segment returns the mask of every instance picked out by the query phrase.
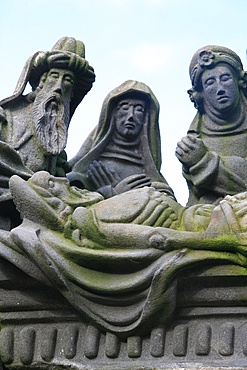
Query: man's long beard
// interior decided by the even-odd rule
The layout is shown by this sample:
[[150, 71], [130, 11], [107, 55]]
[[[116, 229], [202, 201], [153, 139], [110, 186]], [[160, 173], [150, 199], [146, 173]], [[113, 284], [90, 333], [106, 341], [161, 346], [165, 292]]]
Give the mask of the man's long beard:
[[44, 152], [45, 155], [57, 155], [65, 148], [67, 140], [67, 133], [69, 124], [70, 112], [70, 103], [69, 98], [64, 102], [59, 94], [54, 92], [48, 95], [41, 90], [37, 95], [34, 102], [33, 107], [33, 118], [35, 133], [40, 146]]

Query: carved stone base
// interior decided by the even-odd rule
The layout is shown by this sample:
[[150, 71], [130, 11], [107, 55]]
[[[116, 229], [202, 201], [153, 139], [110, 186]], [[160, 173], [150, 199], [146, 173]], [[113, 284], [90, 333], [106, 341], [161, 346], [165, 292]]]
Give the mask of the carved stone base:
[[242, 275], [242, 269], [234, 266], [225, 266], [205, 270], [200, 272], [191, 271], [181, 276], [179, 280], [177, 308], [172, 318], [162, 327], [154, 328], [148, 337], [143, 338], [138, 336], [129, 337], [125, 340], [121, 340], [111, 333], [103, 333], [89, 323], [85, 322], [70, 306], [60, 294], [51, 288], [38, 285], [35, 281], [23, 275], [16, 269], [6, 269], [8, 276], [2, 271], [1, 286], [0, 316], [1, 320], [0, 347], [1, 358], [5, 368], [12, 369], [47, 369], [58, 370], [62, 369], [89, 370], [133, 370], [210, 369], [246, 369], [247, 359], [247, 276]]

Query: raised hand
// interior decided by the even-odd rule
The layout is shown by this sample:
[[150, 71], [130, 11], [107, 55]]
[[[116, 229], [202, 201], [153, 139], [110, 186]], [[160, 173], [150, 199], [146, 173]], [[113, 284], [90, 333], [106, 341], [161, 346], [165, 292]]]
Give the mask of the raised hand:
[[175, 152], [176, 156], [182, 164], [189, 168], [199, 162], [206, 153], [207, 149], [202, 140], [192, 135], [188, 135], [184, 137], [183, 137], [179, 143], [178, 141], [177, 147]]

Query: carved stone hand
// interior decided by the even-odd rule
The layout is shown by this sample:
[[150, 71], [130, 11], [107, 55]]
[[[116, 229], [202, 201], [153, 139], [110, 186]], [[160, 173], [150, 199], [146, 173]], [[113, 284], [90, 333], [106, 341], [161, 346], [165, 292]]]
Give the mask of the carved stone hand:
[[180, 142], [178, 142], [175, 154], [181, 163], [187, 167], [191, 167], [200, 161], [206, 153], [207, 149], [202, 140], [192, 135], [188, 135], [184, 137], [183, 137]]
[[90, 164], [88, 172], [88, 176], [91, 181], [97, 189], [101, 188], [105, 186], [110, 185], [114, 188], [118, 183], [121, 180], [119, 176], [115, 171], [111, 171], [100, 161], [98, 161], [94, 160], [92, 164]]
[[129, 190], [141, 188], [145, 186], [151, 186], [151, 179], [144, 174], [140, 174], [136, 175], [132, 175], [120, 181], [114, 188], [117, 194], [119, 194]]

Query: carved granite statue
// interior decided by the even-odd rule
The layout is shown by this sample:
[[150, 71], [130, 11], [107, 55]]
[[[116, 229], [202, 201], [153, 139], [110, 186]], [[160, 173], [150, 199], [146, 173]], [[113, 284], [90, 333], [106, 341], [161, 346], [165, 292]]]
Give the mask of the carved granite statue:
[[[203, 368], [205, 358], [210, 353], [223, 366], [222, 358], [233, 354], [236, 327], [237, 356], [230, 360], [235, 365], [241, 350], [246, 364], [246, 322], [240, 335], [240, 319], [246, 321], [247, 240], [246, 144], [246, 79], [240, 59], [232, 50], [216, 46], [202, 48], [193, 57], [190, 68], [192, 87], [189, 94], [199, 110], [187, 136], [178, 143], [176, 155], [183, 164], [183, 170], [190, 189], [189, 205], [183, 208], [175, 199], [173, 192], [160, 172], [161, 150], [158, 121], [159, 105], [149, 86], [136, 81], [127, 81], [111, 92], [104, 101], [98, 125], [88, 137], [75, 157], [70, 161], [71, 171], [65, 176], [67, 162], [64, 150], [69, 122], [76, 107], [91, 87], [94, 79], [94, 71], [84, 59], [84, 47], [82, 43], [71, 38], [62, 38], [53, 48], [51, 52], [37, 53], [28, 60], [13, 96], [2, 101], [0, 109], [1, 132], [0, 151], [1, 216], [0, 225], [0, 294], [0, 358], [6, 368], [15, 369], [107, 368], [112, 369], [167, 368], [167, 358], [171, 369], [181, 364], [186, 368]], [[208, 283], [215, 285], [213, 266], [219, 271], [213, 299], [208, 302]], [[134, 361], [142, 353], [141, 340], [146, 340], [144, 347], [144, 363]], [[200, 298], [190, 295], [192, 285], [198, 285]], [[9, 215], [12, 223], [6, 231], [1, 224]], [[28, 80], [34, 91], [23, 96]], [[181, 282], [184, 286], [184, 301], [180, 300]], [[17, 209], [21, 216], [19, 223], [14, 223]], [[222, 305], [220, 291], [227, 296]], [[205, 283], [205, 271], [210, 270]], [[234, 293], [241, 283], [240, 293]], [[210, 350], [216, 342], [218, 349]], [[165, 329], [169, 335], [165, 343]], [[233, 289], [226, 292], [227, 284]], [[236, 321], [233, 326], [228, 317]], [[206, 290], [200, 292], [203, 283]], [[195, 338], [187, 340], [195, 332]], [[99, 353], [99, 362], [94, 359]]]
[[[8, 213], [9, 203], [5, 204], [11, 197], [8, 188], [8, 182], [11, 175], [17, 174], [26, 179], [30, 177], [34, 172], [45, 170], [55, 175], [64, 176], [69, 167], [66, 161], [66, 154], [64, 150], [66, 143], [69, 124], [74, 111], [83, 98], [90, 89], [95, 78], [94, 72], [85, 59], [85, 51], [84, 44], [80, 41], [70, 37], [62, 37], [53, 47], [51, 51], [43, 52], [37, 52], [28, 59], [17, 84], [14, 94], [0, 102], [0, 185], [1, 189], [0, 200], [2, 213], [4, 207]], [[23, 93], [29, 81], [33, 91], [24, 96]], [[13, 206], [10, 210], [13, 214]]]
[[152, 186], [168, 194], [174, 198], [173, 192], [160, 172], [161, 162], [161, 149], [158, 118], [159, 118], [159, 103], [150, 88], [143, 83], [131, 80], [125, 82], [121, 85], [110, 92], [105, 99], [103, 104], [98, 126], [93, 131], [85, 141], [77, 154], [70, 162], [73, 171], [67, 175], [72, 184], [77, 184], [82, 183], [85, 188], [92, 190], [97, 190], [106, 198], [110, 197], [128, 190], [145, 186]]
[[92, 323], [101, 329], [122, 336], [147, 334], [152, 328], [165, 322], [174, 310], [176, 303], [176, 277], [181, 270], [197, 265], [214, 263], [233, 264], [247, 267], [246, 251], [247, 211], [247, 192], [233, 197], [228, 196], [218, 206], [210, 205], [198, 205], [187, 208], [180, 205], [170, 197], [150, 187], [135, 189], [105, 200], [97, 193], [70, 187], [67, 179], [57, 178], [46, 172], [37, 172], [27, 182], [18, 176], [13, 176], [9, 182], [15, 203], [23, 218], [23, 223], [9, 233], [4, 231], [0, 232], [1, 245], [0, 256], [8, 260], [30, 276], [47, 285], [56, 287], [73, 307]]
[[247, 178], [247, 148], [246, 144], [247, 134], [247, 75], [244, 71], [240, 58], [231, 50], [224, 47], [211, 45], [199, 49], [194, 55], [190, 64], [190, 73], [192, 88], [188, 91], [191, 99], [198, 111], [188, 131], [188, 135], [179, 142], [176, 151], [176, 155], [183, 165], [183, 174], [188, 184], [190, 194], [188, 204], [205, 203], [217, 203], [228, 194], [232, 195], [246, 190]]

